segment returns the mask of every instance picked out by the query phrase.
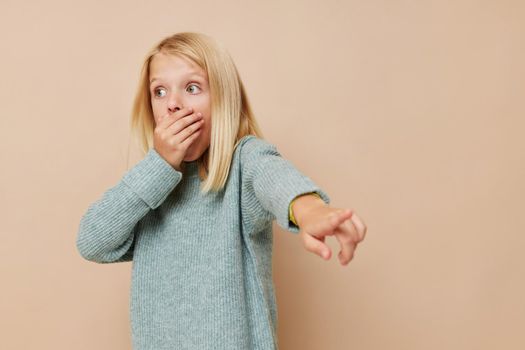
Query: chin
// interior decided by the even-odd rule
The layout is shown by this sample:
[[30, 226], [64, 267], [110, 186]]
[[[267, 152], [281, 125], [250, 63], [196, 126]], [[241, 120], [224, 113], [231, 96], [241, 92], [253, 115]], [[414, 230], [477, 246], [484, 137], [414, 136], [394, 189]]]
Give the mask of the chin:
[[192, 156], [186, 155], [183, 160], [186, 162], [190, 162], [195, 160], [199, 158], [198, 157], [194, 157]]
[[183, 160], [187, 162], [198, 160], [206, 152], [209, 147], [209, 143], [204, 149], [202, 149], [202, 145], [194, 143], [188, 149]]
[[184, 158], [184, 161], [188, 162], [198, 160], [201, 155], [200, 153], [196, 153], [191, 149], [187, 152]]

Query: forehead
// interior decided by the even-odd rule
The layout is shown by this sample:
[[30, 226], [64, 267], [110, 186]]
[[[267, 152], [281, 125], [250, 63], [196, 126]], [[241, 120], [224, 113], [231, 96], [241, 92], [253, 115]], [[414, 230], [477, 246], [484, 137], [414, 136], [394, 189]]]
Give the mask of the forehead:
[[179, 56], [162, 53], [156, 53], [153, 57], [150, 63], [150, 67], [149, 71], [150, 81], [156, 78], [182, 78], [188, 76], [199, 76], [204, 79], [206, 79], [206, 74], [203, 69], [189, 59]]

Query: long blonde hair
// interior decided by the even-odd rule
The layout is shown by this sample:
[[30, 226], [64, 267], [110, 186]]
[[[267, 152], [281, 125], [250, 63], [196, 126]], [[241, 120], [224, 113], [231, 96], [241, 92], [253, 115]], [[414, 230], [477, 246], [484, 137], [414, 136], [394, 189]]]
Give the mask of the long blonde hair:
[[231, 57], [222, 44], [205, 34], [194, 32], [180, 32], [165, 38], [153, 47], [146, 56], [140, 74], [139, 82], [132, 109], [130, 124], [131, 131], [139, 140], [144, 156], [153, 145], [153, 133], [155, 125], [149, 88], [150, 63], [154, 55], [161, 52], [174, 55], [188, 59], [205, 71], [208, 76], [211, 101], [211, 137], [209, 147], [197, 161], [199, 175], [202, 181], [201, 186], [201, 193], [206, 193], [211, 190], [218, 191], [224, 187], [229, 173], [232, 157], [239, 140], [246, 135], [253, 135], [264, 138], [250, 106], [246, 92], [236, 67]]

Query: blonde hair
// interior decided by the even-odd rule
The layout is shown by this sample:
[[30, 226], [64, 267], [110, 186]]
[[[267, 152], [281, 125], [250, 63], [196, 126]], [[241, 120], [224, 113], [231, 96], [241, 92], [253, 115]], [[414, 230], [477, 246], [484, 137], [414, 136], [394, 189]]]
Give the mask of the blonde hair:
[[[218, 191], [224, 187], [229, 173], [232, 157], [239, 140], [246, 135], [253, 135], [264, 138], [250, 106], [246, 92], [234, 62], [224, 46], [207, 35], [195, 32], [180, 32], [165, 38], [153, 47], [146, 56], [140, 74], [139, 82], [132, 109], [130, 122], [131, 132], [135, 134], [140, 142], [142, 151], [145, 155], [153, 145], [153, 133], [155, 126], [154, 116], [152, 111], [149, 84], [150, 63], [154, 55], [160, 52], [177, 56], [188, 59], [205, 71], [208, 77], [210, 93], [211, 113], [211, 137], [209, 147], [197, 161], [199, 177], [202, 181], [201, 186], [201, 193], [206, 193], [211, 190]], [[184, 161], [181, 165], [184, 170]]]

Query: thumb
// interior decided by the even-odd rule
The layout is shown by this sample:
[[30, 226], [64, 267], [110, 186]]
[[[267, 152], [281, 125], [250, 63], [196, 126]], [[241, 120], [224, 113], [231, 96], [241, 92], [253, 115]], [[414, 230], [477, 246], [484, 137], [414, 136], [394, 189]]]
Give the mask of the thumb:
[[303, 242], [306, 250], [315, 254], [321, 257], [326, 260], [329, 260], [331, 255], [331, 249], [323, 241], [305, 232], [303, 236], [304, 236]]

